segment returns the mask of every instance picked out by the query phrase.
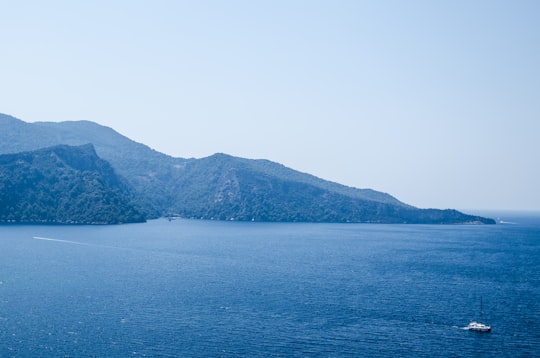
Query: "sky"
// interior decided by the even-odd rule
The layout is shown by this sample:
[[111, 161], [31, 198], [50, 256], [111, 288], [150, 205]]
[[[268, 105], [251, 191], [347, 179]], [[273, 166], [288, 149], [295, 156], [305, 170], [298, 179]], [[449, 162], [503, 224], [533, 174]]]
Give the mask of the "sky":
[[246, 158], [272, 160], [297, 170], [346, 185], [386, 192], [409, 204], [424, 208], [455, 208], [463, 210], [540, 210], [540, 0], [378, 1], [347, 0], [153, 1], [0, 1], [0, 111], [28, 122], [45, 121], [89, 120], [105, 125], [136, 141], [175, 157], [200, 158], [219, 152]]

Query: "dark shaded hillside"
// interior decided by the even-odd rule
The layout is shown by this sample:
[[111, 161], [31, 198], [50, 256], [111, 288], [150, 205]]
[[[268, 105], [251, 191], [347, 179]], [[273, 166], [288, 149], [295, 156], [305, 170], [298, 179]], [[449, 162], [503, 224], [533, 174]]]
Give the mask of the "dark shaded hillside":
[[170, 181], [174, 181], [176, 168], [184, 163], [184, 159], [174, 158], [158, 152], [144, 145], [131, 140], [110, 128], [87, 121], [64, 122], [60, 123], [48, 122], [27, 123], [8, 115], [0, 114], [0, 153], [14, 153], [33, 150], [63, 144], [77, 146], [92, 143], [98, 155], [109, 162], [115, 169], [117, 173], [125, 178], [138, 194], [136, 199], [140, 206], [144, 207], [147, 214], [152, 217], [160, 216], [163, 207], [167, 206], [169, 193], [168, 189]]
[[492, 221], [455, 212], [435, 210], [420, 210], [401, 202], [390, 195], [368, 189], [357, 189], [324, 180], [311, 175], [299, 172], [267, 160], [253, 160], [218, 154], [203, 159], [190, 159], [174, 158], [155, 151], [144, 145], [130, 140], [110, 128], [86, 121], [53, 123], [47, 122], [27, 123], [10, 116], [0, 114], [0, 153], [10, 153], [60, 144], [79, 145], [92, 143], [99, 156], [111, 163], [117, 173], [124, 177], [134, 189], [138, 205], [151, 217], [176, 214], [187, 217], [244, 220], [283, 221], [340, 222], [407, 222], [444, 223], [479, 222], [492, 223]]
[[118, 178], [109, 164], [97, 156], [91, 144], [79, 147], [59, 146], [15, 154], [0, 155], [0, 222], [35, 223], [105, 224], [136, 222], [145, 221], [144, 217], [132, 204], [128, 187]]

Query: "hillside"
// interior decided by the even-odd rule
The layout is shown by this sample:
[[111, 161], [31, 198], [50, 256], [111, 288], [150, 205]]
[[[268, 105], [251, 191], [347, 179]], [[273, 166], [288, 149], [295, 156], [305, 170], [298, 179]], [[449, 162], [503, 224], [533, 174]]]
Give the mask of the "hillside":
[[[3, 130], [0, 134], [0, 153], [13, 153], [61, 144], [74, 145], [80, 145], [92, 143], [100, 157], [110, 162], [118, 173], [123, 176], [139, 191], [143, 193], [150, 188], [158, 191], [153, 194], [154, 198], [169, 195], [164, 189], [175, 184], [186, 174], [185, 168], [190, 165], [194, 168], [201, 168], [196, 159], [175, 158], [156, 151], [145, 145], [133, 141], [110, 128], [88, 121], [27, 123], [8, 115], [0, 114], [0, 126]], [[399, 205], [405, 205], [390, 195], [369, 189], [358, 189], [323, 180], [314, 176], [296, 171], [268, 160], [255, 160], [232, 157], [224, 154], [218, 154], [199, 160], [210, 165], [214, 165], [216, 161], [236, 162], [234, 164], [284, 180], [308, 184], [327, 190], [362, 199], [393, 203]], [[163, 198], [156, 204], [162, 207], [167, 205], [169, 200]]]
[[[344, 187], [334, 191], [325, 188], [325, 182], [317, 178], [290, 170], [275, 163], [242, 159], [222, 154], [218, 154], [186, 163], [184, 170], [186, 174], [178, 183], [175, 200], [179, 216], [205, 219], [224, 220], [262, 221], [329, 222], [407, 223], [424, 223], [428, 224], [455, 223], [492, 223], [490, 219], [467, 215], [454, 210], [420, 209], [401, 203], [389, 195], [368, 190], [366, 194], [374, 196], [377, 200], [364, 199], [357, 195], [347, 195], [347, 191], [355, 189]], [[304, 181], [293, 180], [298, 176], [308, 176]], [[266, 170], [256, 169], [261, 163], [266, 166]], [[280, 175], [270, 174], [276, 170], [285, 172]], [[212, 178], [209, 180], [201, 180], [201, 178]], [[332, 188], [333, 183], [329, 183], [328, 187]], [[311, 180], [313, 184], [306, 183]]]
[[62, 145], [29, 152], [0, 155], [0, 222], [19, 223], [99, 224], [112, 224], [144, 221], [144, 217], [132, 204], [130, 191], [107, 162], [99, 158], [91, 145], [76, 147]]
[[104, 159], [110, 163], [118, 174], [125, 178], [138, 194], [136, 199], [139, 205], [145, 208], [146, 213], [151, 217], [158, 217], [168, 204], [167, 198], [171, 194], [167, 189], [170, 185], [169, 180], [174, 180], [176, 168], [186, 160], [171, 157], [153, 150], [142, 144], [133, 141], [110, 128], [87, 121], [78, 121], [57, 123], [51, 122], [44, 122], [28, 123], [11, 116], [0, 114], [0, 153], [14, 153], [33, 150], [62, 144], [76, 146], [92, 144], [99, 157]]
[[126, 179], [136, 194], [137, 203], [149, 217], [169, 215], [208, 219], [274, 221], [413, 223], [455, 223], [472, 222], [493, 223], [491, 220], [463, 214], [452, 210], [418, 209], [401, 202], [390, 195], [369, 189], [357, 189], [330, 182], [267, 160], [254, 160], [234, 157], [224, 154], [216, 154], [207, 158], [195, 159], [174, 158], [158, 152], [142, 144], [137, 143], [109, 128], [87, 121], [53, 123], [49, 122], [27, 123], [13, 117], [0, 114], [0, 153], [11, 153], [61, 144], [80, 145], [92, 143], [98, 155], [112, 164], [117, 173]]

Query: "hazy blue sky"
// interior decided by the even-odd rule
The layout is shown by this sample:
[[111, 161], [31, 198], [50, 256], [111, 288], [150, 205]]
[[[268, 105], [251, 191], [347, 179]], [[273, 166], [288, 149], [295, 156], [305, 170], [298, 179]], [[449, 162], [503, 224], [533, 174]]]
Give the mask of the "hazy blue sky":
[[421, 207], [472, 209], [540, 209], [540, 1], [359, 1], [132, 1], [0, 1], [0, 111], [30, 122], [37, 121], [91, 120], [110, 127], [131, 138], [170, 155], [182, 157], [203, 157], [218, 152], [249, 158], [266, 158], [344, 185], [385, 191], [408, 203]]

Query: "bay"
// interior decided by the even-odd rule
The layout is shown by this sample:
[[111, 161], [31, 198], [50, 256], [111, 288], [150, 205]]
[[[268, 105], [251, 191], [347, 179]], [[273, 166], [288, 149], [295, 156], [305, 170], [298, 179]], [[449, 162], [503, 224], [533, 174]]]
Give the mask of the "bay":
[[[255, 223], [199, 221], [193, 220], [155, 220], [147, 223], [115, 226], [65, 226], [11, 225], [0, 226], [0, 357], [29, 357], [224, 356], [476, 356], [540, 356], [540, 219], [536, 216], [516, 216], [494, 226]], [[471, 320], [478, 318], [481, 297], [486, 317], [494, 330], [487, 335], [462, 330]]]

